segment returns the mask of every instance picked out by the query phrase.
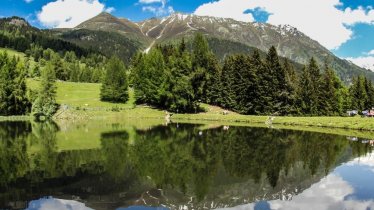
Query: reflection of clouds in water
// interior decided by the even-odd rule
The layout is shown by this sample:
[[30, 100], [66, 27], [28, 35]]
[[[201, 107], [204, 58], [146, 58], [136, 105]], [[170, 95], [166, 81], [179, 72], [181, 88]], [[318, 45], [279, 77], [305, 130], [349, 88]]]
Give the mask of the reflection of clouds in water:
[[374, 152], [370, 153], [365, 156], [356, 158], [353, 160], [347, 163], [346, 165], [351, 166], [358, 165], [368, 167], [368, 169], [374, 172]]
[[272, 209], [276, 210], [307, 209], [329, 210], [338, 209], [361, 209], [365, 210], [369, 207], [374, 208], [374, 201], [369, 201], [365, 202], [350, 200], [345, 200], [345, 197], [353, 193], [354, 189], [345, 181], [340, 177], [336, 175], [332, 174], [326, 177], [319, 182], [315, 184], [310, 188], [306, 190], [292, 199], [292, 201], [285, 201], [277, 200], [269, 202]]
[[[348, 210], [361, 210], [374, 209], [374, 195], [369, 195], [369, 199], [360, 201], [358, 200], [349, 199], [349, 195], [352, 195], [358, 189], [354, 189], [349, 182], [344, 179], [344, 173], [342, 178], [339, 173], [334, 172], [324, 178], [319, 182], [313, 185], [308, 189], [304, 190], [301, 194], [294, 196], [291, 201], [286, 201], [278, 200], [268, 201], [268, 206], [264, 207], [261, 207], [256, 203], [230, 208], [232, 210], [269, 210], [267, 209], [276, 210], [316, 210], [314, 209], [323, 210], [345, 209]], [[355, 159], [342, 166], [344, 168], [354, 166], [365, 168], [365, 170], [374, 171], [374, 153], [369, 155]]]
[[28, 206], [27, 210], [92, 210], [92, 209], [85, 206], [86, 205], [77, 201], [66, 200], [50, 198], [44, 198], [46, 199], [41, 199], [29, 202], [29, 208]]

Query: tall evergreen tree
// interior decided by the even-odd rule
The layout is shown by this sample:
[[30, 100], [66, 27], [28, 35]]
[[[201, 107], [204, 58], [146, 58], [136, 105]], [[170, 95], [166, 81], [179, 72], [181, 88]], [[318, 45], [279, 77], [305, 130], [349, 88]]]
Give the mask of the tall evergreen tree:
[[194, 88], [195, 94], [200, 100], [210, 103], [215, 104], [219, 104], [219, 96], [216, 91], [220, 89], [220, 77], [221, 71], [217, 61], [214, 55], [211, 51], [207, 40], [201, 33], [197, 33], [194, 38], [193, 42], [192, 63], [192, 67], [193, 73], [192, 78], [192, 84]]
[[19, 60], [14, 57], [10, 58], [7, 53], [2, 53], [0, 56], [0, 115], [21, 115], [26, 114], [29, 109], [30, 105], [29, 101], [27, 97], [26, 79], [27, 73], [23, 63]]
[[321, 90], [320, 85], [321, 78], [320, 74], [320, 70], [316, 61], [313, 57], [311, 59], [308, 66], [303, 69], [303, 72], [300, 81], [299, 99], [302, 101], [300, 102], [302, 113], [303, 113], [307, 115], [319, 115], [320, 101], [321, 92], [319, 91]]
[[340, 79], [336, 76], [335, 72], [330, 67], [327, 63], [325, 65], [325, 69], [321, 79], [320, 98], [320, 114], [328, 116], [333, 115], [338, 115], [342, 113], [343, 105], [340, 97], [340, 90], [342, 86]]
[[270, 73], [268, 82], [270, 82], [269, 86], [269, 91], [268, 93], [271, 98], [271, 103], [272, 107], [268, 107], [271, 114], [274, 112], [282, 115], [288, 114], [292, 108], [290, 105], [294, 102], [292, 102], [292, 92], [291, 94], [292, 89], [291, 85], [289, 81], [287, 81], [287, 72], [282, 66], [279, 59], [276, 48], [273, 45], [269, 50], [266, 59], [266, 68], [269, 70], [266, 72]]
[[262, 61], [259, 50], [255, 50], [250, 57], [251, 67], [255, 73], [257, 78], [256, 85], [256, 90], [255, 95], [253, 98], [253, 102], [254, 106], [253, 110], [255, 114], [261, 114], [266, 112], [265, 109], [267, 109], [267, 105], [269, 104], [271, 99], [268, 94], [266, 94], [268, 90], [266, 88], [268, 84], [268, 82], [263, 78], [267, 77], [263, 74], [267, 74], [267, 73], [264, 62]]
[[368, 109], [368, 107], [366, 107], [368, 99], [368, 97], [365, 86], [365, 78], [361, 76], [358, 77], [353, 79], [353, 84], [350, 88], [349, 93], [350, 91], [351, 101], [351, 108], [357, 110], [362, 111]]
[[100, 94], [102, 102], [103, 101], [108, 101], [118, 103], [124, 103], [129, 99], [128, 90], [128, 86], [126, 70], [125, 66], [122, 61], [118, 58], [116, 57], [112, 57], [108, 62], [106, 67], [106, 71]]
[[56, 75], [55, 73], [53, 64], [49, 61], [46, 66], [43, 70], [41, 76], [41, 82], [40, 87], [37, 98], [36, 99], [33, 104], [32, 108], [32, 112], [35, 117], [39, 119], [46, 118], [51, 118], [53, 115], [57, 110], [58, 106], [56, 102], [56, 92], [57, 88], [55, 83], [56, 79]]
[[288, 94], [287, 106], [286, 111], [287, 109], [287, 114], [299, 114], [299, 111], [297, 105], [297, 101], [298, 83], [299, 83], [298, 79], [298, 75], [297, 75], [294, 67], [291, 62], [287, 59], [285, 59], [283, 66], [283, 68], [286, 74], [286, 81], [287, 85], [286, 86], [286, 90]]
[[369, 80], [366, 78], [365, 77], [364, 82], [365, 89], [367, 96], [367, 100], [365, 104], [365, 107], [368, 109], [370, 109], [374, 107], [374, 87], [371, 80]]
[[227, 109], [232, 109], [235, 107], [236, 103], [236, 96], [235, 91], [233, 87], [234, 85], [234, 81], [236, 57], [232, 55], [226, 58], [223, 66], [222, 73], [222, 79], [221, 100], [221, 106], [222, 106]]

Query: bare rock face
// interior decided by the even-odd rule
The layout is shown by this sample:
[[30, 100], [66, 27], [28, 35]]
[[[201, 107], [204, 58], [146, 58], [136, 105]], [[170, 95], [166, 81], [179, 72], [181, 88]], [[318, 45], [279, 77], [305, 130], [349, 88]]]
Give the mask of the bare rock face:
[[25, 19], [16, 18], [12, 18], [9, 22], [10, 25], [13, 25], [19, 27], [25, 27], [29, 26], [29, 23], [24, 20]]

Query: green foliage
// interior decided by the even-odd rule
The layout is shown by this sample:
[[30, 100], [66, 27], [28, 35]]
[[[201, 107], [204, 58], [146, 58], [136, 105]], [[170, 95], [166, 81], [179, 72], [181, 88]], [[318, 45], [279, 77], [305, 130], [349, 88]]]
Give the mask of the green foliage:
[[98, 31], [94, 31], [83, 29], [73, 30], [62, 33], [60, 36], [63, 39], [69, 41], [87, 49], [91, 49], [92, 52], [100, 48], [100, 53], [108, 57], [117, 56], [126, 63], [130, 61], [130, 58], [134, 56], [139, 49], [141, 49], [142, 45], [140, 42], [134, 39], [130, 39], [120, 33], [107, 32], [99, 30]]
[[122, 61], [117, 58], [118, 57], [112, 57], [108, 62], [106, 67], [106, 71], [100, 94], [101, 100], [104, 101], [119, 103], [126, 103], [129, 98], [128, 91], [128, 84], [127, 77], [126, 68]]
[[41, 82], [39, 92], [37, 97], [32, 106], [32, 112], [34, 116], [38, 119], [49, 118], [51, 118], [53, 115], [57, 110], [58, 106], [56, 102], [56, 83], [55, 85], [56, 76], [54, 67], [51, 63], [47, 63], [47, 66], [43, 69], [41, 77]]
[[[10, 18], [6, 18], [0, 19], [0, 47], [5, 47], [14, 49], [21, 52], [26, 52], [32, 48], [32, 44], [37, 45], [45, 49], [50, 48], [57, 52], [74, 51], [77, 55], [82, 56], [87, 55], [92, 51], [79, 47], [74, 44], [57, 38], [51, 35], [48, 31], [44, 30], [40, 30], [29, 25], [24, 19], [16, 17], [12, 17]], [[20, 24], [13, 24], [11, 23], [16, 21]]]
[[30, 111], [30, 103], [27, 97], [26, 76], [26, 70], [23, 62], [15, 58], [17, 57], [10, 58], [7, 53], [1, 53], [0, 56], [0, 115], [23, 115]]
[[353, 109], [361, 111], [373, 108], [374, 104], [374, 87], [371, 81], [370, 81], [366, 78], [362, 76], [360, 76], [353, 79], [353, 83], [350, 88], [349, 90], [350, 98], [350, 105], [351, 109]]
[[196, 91], [193, 87], [191, 80], [197, 74], [192, 72], [192, 67], [190, 56], [182, 49], [177, 50], [176, 48], [167, 46], [165, 47], [158, 47], [154, 49], [148, 54], [140, 54], [135, 57], [134, 60], [131, 72], [132, 81], [135, 91], [136, 103], [146, 103], [161, 108], [176, 112], [192, 112], [196, 111], [198, 107], [196, 97], [195, 98]]

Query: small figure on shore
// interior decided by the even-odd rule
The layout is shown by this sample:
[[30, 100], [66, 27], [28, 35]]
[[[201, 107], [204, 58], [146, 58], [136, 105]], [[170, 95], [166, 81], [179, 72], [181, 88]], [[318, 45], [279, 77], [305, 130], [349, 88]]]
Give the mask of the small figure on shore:
[[174, 114], [167, 112], [169, 111], [165, 111], [165, 117], [166, 125], [167, 125], [171, 122], [171, 118], [173, 115]]

